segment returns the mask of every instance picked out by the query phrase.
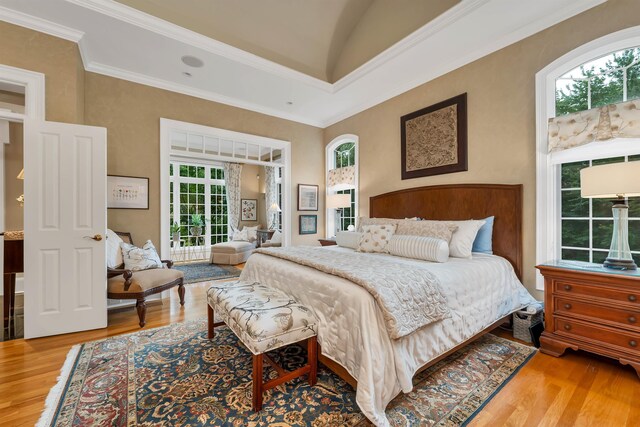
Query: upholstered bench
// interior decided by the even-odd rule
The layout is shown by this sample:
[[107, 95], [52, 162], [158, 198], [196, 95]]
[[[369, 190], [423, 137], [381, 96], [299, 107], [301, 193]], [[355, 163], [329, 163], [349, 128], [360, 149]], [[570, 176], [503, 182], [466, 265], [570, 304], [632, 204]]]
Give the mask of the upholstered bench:
[[255, 243], [244, 241], [230, 241], [228, 242], [218, 243], [213, 245], [211, 249], [211, 263], [215, 264], [230, 265], [236, 265], [247, 261], [248, 258], [256, 247]]
[[[253, 411], [262, 410], [262, 392], [280, 384], [308, 373], [308, 381], [311, 386], [315, 385], [317, 376], [317, 320], [313, 313], [284, 292], [259, 283], [251, 283], [239, 281], [224, 283], [210, 287], [207, 294], [208, 304], [208, 339], [214, 338], [214, 327], [225, 323], [253, 354]], [[308, 364], [291, 372], [286, 372], [269, 357], [266, 352], [307, 339], [308, 357]], [[279, 376], [263, 384], [263, 359], [273, 366]], [[223, 322], [214, 322], [214, 312]]]

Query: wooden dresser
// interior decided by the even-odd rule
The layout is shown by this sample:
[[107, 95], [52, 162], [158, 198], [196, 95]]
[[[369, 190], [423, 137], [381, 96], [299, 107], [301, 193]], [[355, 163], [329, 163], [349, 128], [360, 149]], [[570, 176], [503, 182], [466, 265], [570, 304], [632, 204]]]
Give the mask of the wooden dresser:
[[640, 377], [640, 271], [615, 271], [593, 264], [565, 261], [555, 261], [537, 266], [545, 280], [545, 330], [540, 338], [542, 352], [557, 357], [562, 355], [567, 348], [584, 350], [617, 359], [620, 363], [632, 366]]

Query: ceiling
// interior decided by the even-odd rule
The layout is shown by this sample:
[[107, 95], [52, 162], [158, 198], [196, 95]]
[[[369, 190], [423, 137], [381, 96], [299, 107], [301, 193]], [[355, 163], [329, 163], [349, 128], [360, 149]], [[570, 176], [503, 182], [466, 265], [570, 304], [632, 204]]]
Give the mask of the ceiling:
[[[225, 0], [117, 0], [118, 2], [177, 25], [325, 81], [333, 82], [364, 63], [459, 2], [459, 0]], [[366, 37], [360, 36], [363, 31], [368, 33]], [[339, 62], [339, 67], [336, 74], [336, 66]]]
[[[77, 42], [87, 70], [316, 126], [325, 127], [386, 100], [595, 6], [607, 0], [541, 0], [523, 2], [510, 0], [223, 0], [52, 0], [0, 0], [0, 19]], [[187, 67], [180, 59], [186, 55], [195, 56], [205, 64], [200, 68]]]

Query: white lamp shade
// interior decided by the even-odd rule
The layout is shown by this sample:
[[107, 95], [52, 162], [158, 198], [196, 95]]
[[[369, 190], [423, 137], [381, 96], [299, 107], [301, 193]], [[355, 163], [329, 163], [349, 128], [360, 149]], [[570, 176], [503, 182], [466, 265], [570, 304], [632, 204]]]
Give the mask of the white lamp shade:
[[281, 209], [277, 203], [274, 203], [270, 206], [269, 211], [270, 212], [281, 212]]
[[330, 209], [343, 208], [351, 206], [351, 194], [332, 194], [327, 196], [327, 208]]
[[588, 167], [580, 170], [581, 180], [581, 196], [587, 198], [604, 198], [631, 197], [640, 196], [640, 161], [635, 161], [631, 162], [617, 163]]

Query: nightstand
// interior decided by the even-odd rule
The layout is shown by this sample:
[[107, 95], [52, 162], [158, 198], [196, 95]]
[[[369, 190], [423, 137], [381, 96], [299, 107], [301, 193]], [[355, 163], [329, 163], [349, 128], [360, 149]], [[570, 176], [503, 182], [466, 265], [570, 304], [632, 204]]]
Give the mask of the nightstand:
[[322, 246], [328, 246], [337, 245], [335, 238], [331, 239], [318, 239], [318, 240]]
[[632, 366], [640, 377], [640, 270], [621, 271], [605, 268], [600, 265], [569, 261], [554, 261], [537, 266], [545, 280], [545, 330], [541, 337], [541, 352], [557, 357], [561, 356], [567, 348], [595, 353], [617, 359], [620, 363]]

